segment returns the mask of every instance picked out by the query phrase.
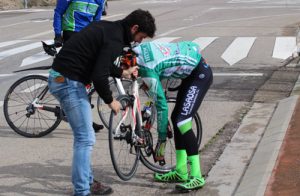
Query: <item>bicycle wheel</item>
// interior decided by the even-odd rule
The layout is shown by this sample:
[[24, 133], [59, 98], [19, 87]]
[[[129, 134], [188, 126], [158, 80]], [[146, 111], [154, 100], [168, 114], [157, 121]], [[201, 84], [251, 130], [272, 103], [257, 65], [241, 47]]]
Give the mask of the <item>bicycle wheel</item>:
[[[132, 178], [135, 173], [137, 169], [139, 157], [140, 155], [140, 151], [139, 147], [135, 145], [133, 139], [132, 135], [132, 131], [136, 131], [131, 129], [130, 123], [132, 122], [132, 116], [130, 115], [132, 111], [131, 101], [129, 96], [124, 95], [118, 99], [124, 108], [116, 116], [112, 111], [110, 116], [109, 131], [109, 147], [112, 163], [115, 170], [118, 176], [123, 180], [128, 180]], [[137, 122], [136, 128], [141, 128], [138, 118], [136, 118]]]
[[[100, 96], [98, 96], [97, 103], [97, 108], [99, 116], [104, 126], [108, 129], [109, 129], [109, 122], [110, 118], [111, 110], [108, 106], [108, 105], [104, 103], [104, 102]], [[110, 84], [110, 88], [113, 93], [113, 97], [117, 98], [120, 94], [117, 87], [115, 80], [111, 80], [109, 84]], [[130, 92], [130, 89], [132, 85], [132, 81], [127, 79], [122, 79], [122, 84], [125, 90], [125, 92]], [[140, 93], [140, 101], [142, 106], [143, 106], [143, 102], [144, 104], [148, 99], [148, 95], [143, 91], [139, 91]]]
[[[145, 166], [149, 169], [155, 172], [163, 173], [168, 172], [176, 167], [176, 152], [174, 140], [173, 136], [172, 138], [171, 138], [167, 138], [167, 141], [165, 153], [165, 160], [166, 164], [163, 166], [159, 165], [159, 163], [154, 161], [153, 156], [148, 153], [143, 149], [141, 149], [141, 152], [140, 159]], [[198, 114], [197, 112], [193, 119], [193, 130], [197, 140], [198, 150], [200, 146], [202, 138], [202, 127], [201, 120]], [[150, 133], [152, 137], [152, 141], [156, 142], [158, 137], [157, 130], [157, 126], [156, 122], [155, 122], [150, 131], [152, 133]], [[174, 101], [168, 100], [169, 105], [173, 103], [174, 103]], [[173, 128], [171, 124], [172, 134], [173, 132]]]
[[59, 104], [57, 100], [52, 96], [48, 90], [48, 86], [47, 77], [39, 75], [30, 75], [22, 78], [15, 82], [9, 89], [5, 96], [3, 105], [4, 113], [5, 118], [9, 126], [17, 133], [23, 136], [32, 138], [41, 137], [46, 135], [53, 131], [59, 124], [61, 120], [58, 115], [53, 112], [46, 111], [41, 108], [34, 107], [33, 103], [35, 100], [37, 105], [43, 106], [50, 107], [55, 109]]

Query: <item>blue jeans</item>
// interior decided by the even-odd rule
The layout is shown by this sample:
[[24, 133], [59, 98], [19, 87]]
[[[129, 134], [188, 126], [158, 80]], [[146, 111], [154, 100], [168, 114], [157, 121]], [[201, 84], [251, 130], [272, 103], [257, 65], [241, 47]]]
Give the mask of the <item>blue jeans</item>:
[[49, 89], [51, 93], [55, 96], [60, 103], [67, 117], [69, 123], [73, 132], [74, 139], [73, 148], [72, 175], [72, 181], [74, 188], [74, 195], [79, 196], [86, 195], [90, 193], [90, 185], [93, 181], [93, 176], [91, 166], [91, 155], [93, 147], [95, 143], [95, 134], [92, 125], [92, 113], [90, 104], [84, 84], [80, 83], [81, 82], [71, 80], [65, 77], [64, 76], [64, 80], [57, 80], [50, 74], [48, 81]]

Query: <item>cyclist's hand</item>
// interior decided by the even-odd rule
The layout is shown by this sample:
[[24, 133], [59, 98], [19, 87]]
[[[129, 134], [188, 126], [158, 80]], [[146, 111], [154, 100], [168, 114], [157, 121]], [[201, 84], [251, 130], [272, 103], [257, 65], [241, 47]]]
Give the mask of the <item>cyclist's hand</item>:
[[154, 156], [155, 162], [158, 161], [159, 161], [160, 166], [161, 165], [165, 165], [165, 160], [164, 156], [165, 154], [166, 140], [162, 140], [158, 139], [157, 144], [155, 150], [155, 154]]
[[129, 79], [130, 79], [132, 75], [135, 77], [139, 76], [138, 75], [138, 66], [133, 66], [135, 67], [130, 67], [129, 69], [123, 70], [122, 77]]
[[63, 44], [63, 40], [61, 35], [55, 35], [54, 42], [54, 46], [57, 47], [61, 47]]
[[113, 99], [113, 101], [109, 104], [108, 105], [113, 111], [116, 115], [120, 110], [121, 108], [121, 106], [120, 102], [115, 99]]

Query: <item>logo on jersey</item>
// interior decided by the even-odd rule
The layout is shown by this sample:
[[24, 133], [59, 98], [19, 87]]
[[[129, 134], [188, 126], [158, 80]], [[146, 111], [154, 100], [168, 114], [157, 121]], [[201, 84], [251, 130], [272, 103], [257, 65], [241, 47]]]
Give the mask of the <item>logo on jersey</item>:
[[171, 52], [170, 48], [166, 47], [165, 46], [160, 44], [156, 44], [157, 47], [164, 56], [169, 56]]
[[142, 52], [144, 60], [145, 63], [153, 61], [154, 59], [150, 44], [148, 43], [144, 44], [142, 44], [141, 47]]
[[199, 91], [196, 86], [191, 86], [189, 90], [187, 95], [186, 96], [184, 104], [183, 105], [183, 109], [182, 107], [183, 112], [181, 112], [182, 115], [186, 115], [185, 116], [190, 114], [193, 107], [195, 103], [197, 95], [198, 95]]

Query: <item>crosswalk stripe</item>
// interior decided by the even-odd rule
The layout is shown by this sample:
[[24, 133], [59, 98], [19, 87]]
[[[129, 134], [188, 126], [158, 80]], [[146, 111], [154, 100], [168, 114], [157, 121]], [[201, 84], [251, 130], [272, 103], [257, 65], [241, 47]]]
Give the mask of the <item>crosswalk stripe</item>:
[[175, 40], [181, 38], [179, 37], [163, 37], [161, 38], [155, 39], [154, 42], [171, 42]]
[[277, 37], [275, 43], [273, 53], [273, 58], [284, 59], [285, 59], [292, 55], [292, 54], [296, 47], [296, 37]]
[[1, 42], [0, 44], [0, 48], [3, 47], [4, 47], [16, 44], [28, 41], [29, 40], [13, 40], [15, 41], [11, 41]]
[[0, 74], [0, 77], [7, 77], [15, 75], [16, 74]]
[[42, 46], [41, 42], [37, 42], [35, 43], [34, 43], [23, 46], [8, 50], [1, 52], [0, 53], [0, 60], [1, 60], [7, 57], [20, 53], [33, 49], [40, 47], [42, 47]]
[[192, 41], [195, 43], [199, 44], [199, 45], [201, 49], [202, 50], [203, 50], [214, 41], [219, 37], [200, 37]]
[[221, 56], [230, 66], [238, 62], [246, 57], [247, 57], [248, 54], [256, 38], [257, 37], [239, 37], [234, 40]]
[[20, 66], [21, 67], [26, 66], [39, 62], [46, 60], [52, 57], [46, 54], [44, 53], [46, 52], [41, 52], [39, 53], [38, 53], [32, 56], [28, 57], [24, 59], [23, 60]]

